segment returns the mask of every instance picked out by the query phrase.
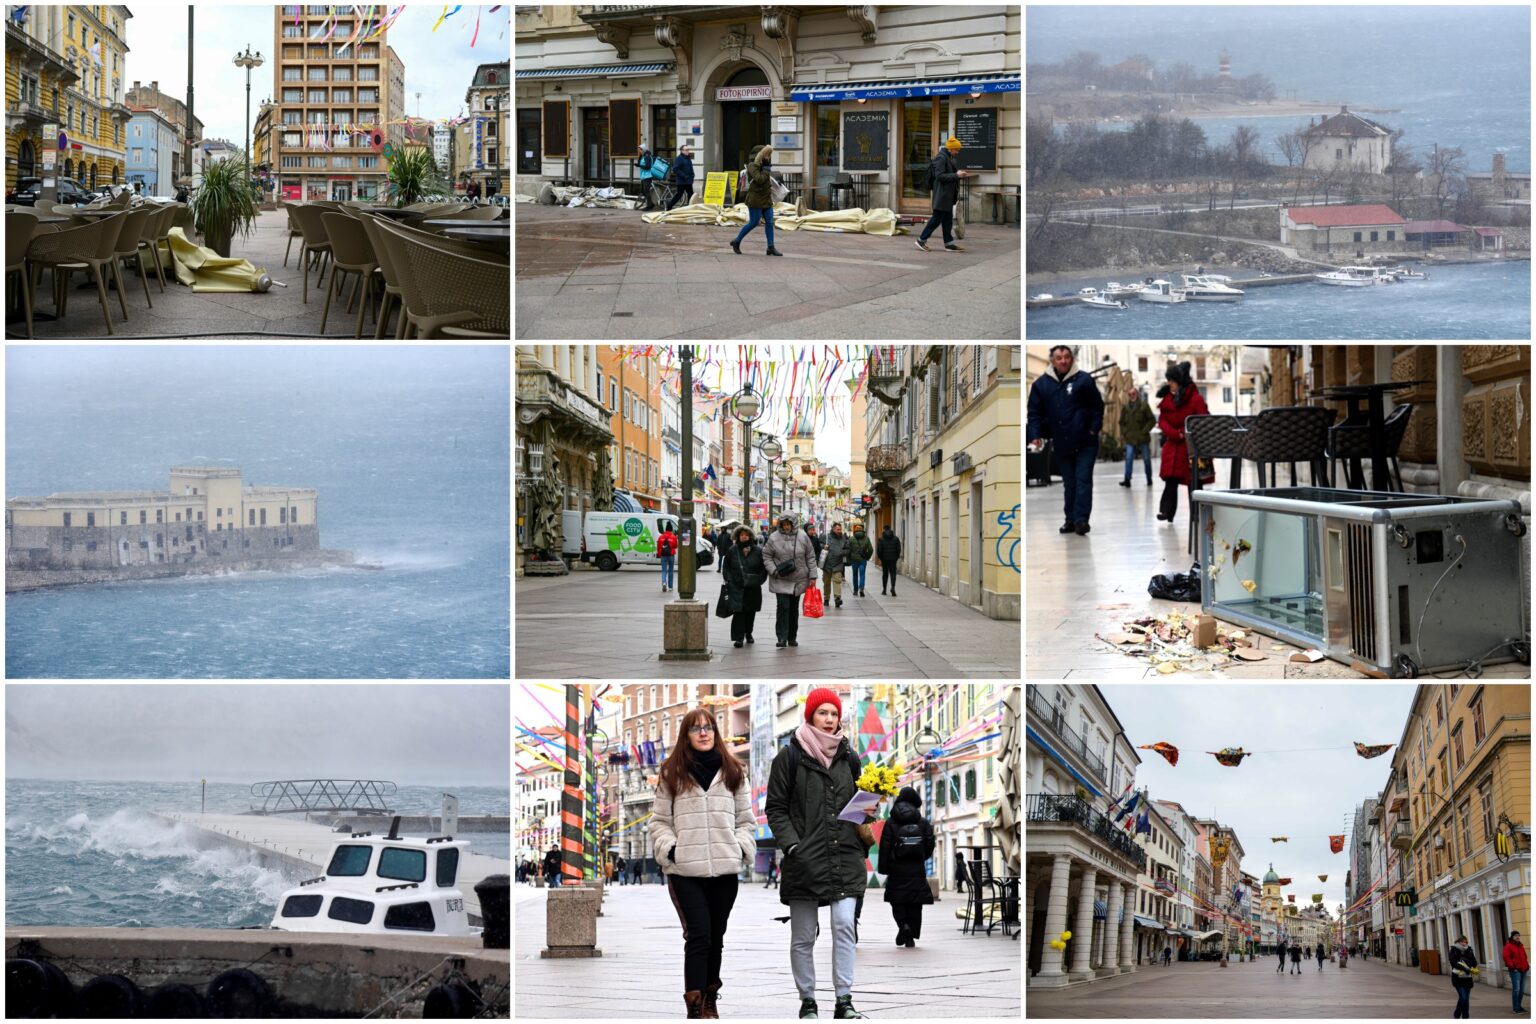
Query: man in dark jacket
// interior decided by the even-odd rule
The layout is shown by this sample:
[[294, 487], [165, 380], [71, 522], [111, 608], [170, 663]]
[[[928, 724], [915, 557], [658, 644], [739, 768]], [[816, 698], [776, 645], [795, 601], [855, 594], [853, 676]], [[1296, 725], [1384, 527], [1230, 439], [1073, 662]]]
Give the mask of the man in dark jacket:
[[543, 858], [542, 867], [546, 880], [546, 884], [552, 888], [561, 884], [561, 856], [558, 846], [552, 845]]
[[763, 145], [749, 162], [746, 168], [748, 187], [743, 201], [748, 209], [748, 221], [729, 245], [737, 254], [741, 254], [740, 244], [747, 234], [755, 228], [760, 220], [764, 223], [767, 243], [766, 256], [783, 256], [774, 246], [771, 162], [773, 151], [772, 145]]
[[818, 534], [814, 523], [808, 522], [803, 526], [803, 530], [810, 539], [814, 549], [816, 559], [819, 561], [824, 544], [822, 539]]
[[826, 598], [839, 608], [844, 604], [841, 596], [843, 576], [849, 548], [849, 541], [843, 532], [842, 524], [838, 522], [833, 524], [824, 545], [824, 555], [822, 559], [823, 581], [823, 590]]
[[862, 522], [855, 522], [846, 559], [853, 569], [853, 588], [855, 596], [865, 596], [864, 591], [867, 562], [874, 557], [873, 543], [869, 540]]
[[935, 229], [941, 226], [945, 250], [963, 251], [962, 247], [953, 242], [953, 210], [958, 200], [959, 181], [969, 176], [968, 172], [958, 168], [954, 157], [962, 147], [958, 139], [951, 137], [930, 162], [928, 173], [932, 189], [932, 216], [914, 244], [923, 251], [930, 251], [926, 242]]
[[891, 597], [896, 595], [897, 572], [902, 548], [900, 540], [888, 524], [875, 546], [877, 559], [882, 569], [882, 597], [886, 594], [888, 584]]
[[694, 186], [695, 174], [690, 145], [685, 142], [680, 147], [669, 172], [674, 178], [676, 189], [672, 199], [664, 208], [669, 209], [679, 205], [685, 205], [691, 201]]
[[1150, 431], [1157, 421], [1143, 393], [1138, 388], [1129, 404], [1121, 411], [1119, 421], [1121, 440], [1125, 447], [1125, 472], [1121, 486], [1129, 487], [1134, 466], [1134, 455], [1139, 448], [1143, 461], [1147, 485], [1152, 486], [1150, 458]]
[[1091, 375], [1075, 368], [1073, 351], [1066, 345], [1057, 345], [1050, 350], [1052, 369], [1037, 379], [1031, 387], [1028, 403], [1027, 436], [1031, 450], [1040, 451], [1047, 439], [1051, 439], [1058, 469], [1062, 473], [1065, 522], [1058, 532], [1088, 534], [1092, 503], [1093, 471], [1103, 419], [1103, 402]]
[[920, 814], [921, 801], [913, 787], [904, 787], [897, 796], [881, 835], [877, 870], [888, 876], [884, 900], [891, 904], [892, 915], [898, 927], [895, 945], [913, 947], [921, 932], [923, 906], [934, 902], [926, 873], [926, 862], [934, 851], [936, 840], [931, 824]]
[[721, 527], [715, 530], [714, 541], [717, 566], [717, 572], [724, 573], [724, 557], [731, 547], [732, 541], [729, 531]]

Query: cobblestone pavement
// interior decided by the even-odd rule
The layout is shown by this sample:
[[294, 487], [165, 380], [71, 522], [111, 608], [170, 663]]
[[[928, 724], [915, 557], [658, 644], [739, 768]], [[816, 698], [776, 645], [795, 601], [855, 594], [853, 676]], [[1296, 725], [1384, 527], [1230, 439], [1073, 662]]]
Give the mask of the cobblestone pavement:
[[[1375, 960], [1350, 959], [1347, 969], [1328, 962], [1320, 973], [1314, 963], [1303, 963], [1301, 974], [1277, 973], [1274, 958], [1261, 957], [1253, 962], [1232, 962], [1226, 970], [1214, 962], [1176, 963], [1167, 968], [1145, 966], [1132, 973], [1055, 990], [1027, 989], [1026, 1018], [1175, 1018], [1198, 1019], [1227, 1018], [1442, 1018], [1450, 1016], [1457, 1000], [1449, 978]], [[1471, 995], [1472, 1018], [1528, 1019], [1529, 1001], [1523, 1014], [1513, 1014], [1510, 989], [1478, 984]]]
[[[597, 923], [599, 958], [541, 959], [545, 938], [545, 889], [520, 885], [513, 887], [515, 1018], [683, 1018], [682, 940], [680, 923], [663, 885], [608, 886]], [[873, 1018], [948, 1020], [960, 1018], [1019, 1019], [1021, 996], [1021, 942], [996, 930], [991, 934], [961, 934], [958, 896], [946, 890], [938, 903], [924, 909], [923, 935], [914, 948], [895, 947], [895, 924], [879, 890], [868, 890], [861, 918], [853, 994], [856, 1008]], [[761, 1018], [794, 1019], [800, 1007], [788, 957], [789, 926], [774, 919], [789, 914], [774, 891], [757, 883], [742, 883], [726, 932], [719, 1007], [722, 1019]], [[834, 1004], [829, 933], [825, 927], [815, 952], [820, 1018], [831, 1018]]]

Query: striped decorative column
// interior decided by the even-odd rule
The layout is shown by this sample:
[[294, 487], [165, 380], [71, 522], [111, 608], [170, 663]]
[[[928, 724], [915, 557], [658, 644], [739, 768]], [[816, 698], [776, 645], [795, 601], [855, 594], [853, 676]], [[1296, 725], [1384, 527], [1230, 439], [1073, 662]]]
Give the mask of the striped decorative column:
[[565, 752], [563, 782], [561, 801], [561, 872], [563, 884], [580, 884], [582, 877], [582, 828], [583, 802], [578, 764], [577, 732], [579, 717], [577, 684], [566, 684], [565, 689], [565, 717], [564, 736]]

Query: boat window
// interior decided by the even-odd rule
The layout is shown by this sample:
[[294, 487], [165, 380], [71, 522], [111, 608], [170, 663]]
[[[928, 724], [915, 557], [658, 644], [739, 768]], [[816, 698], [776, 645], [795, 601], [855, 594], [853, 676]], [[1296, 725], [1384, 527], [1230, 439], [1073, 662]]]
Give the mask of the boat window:
[[361, 876], [367, 873], [371, 857], [372, 847], [365, 845], [339, 845], [334, 853], [326, 873], [335, 876]]
[[435, 931], [435, 924], [430, 904], [425, 901], [405, 904], [398, 904], [388, 908], [384, 923], [385, 928], [424, 931]]
[[332, 919], [357, 924], [369, 924], [373, 916], [375, 904], [370, 901], [360, 900], [336, 895], [332, 900], [327, 916]]
[[411, 849], [385, 848], [381, 853], [377, 873], [380, 878], [384, 878], [415, 882], [425, 881], [426, 875], [426, 855], [424, 851]]
[[439, 850], [436, 865], [436, 884], [440, 887], [452, 887], [455, 883], [459, 856], [459, 852], [455, 847]]
[[288, 897], [284, 904], [281, 916], [286, 917], [312, 917], [317, 915], [323, 900], [322, 895], [296, 895]]

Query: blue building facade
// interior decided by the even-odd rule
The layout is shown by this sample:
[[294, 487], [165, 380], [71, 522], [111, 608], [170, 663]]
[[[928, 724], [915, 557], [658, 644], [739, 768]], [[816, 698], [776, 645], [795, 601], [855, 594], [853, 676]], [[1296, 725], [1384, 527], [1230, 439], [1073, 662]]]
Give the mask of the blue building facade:
[[175, 191], [172, 176], [172, 158], [179, 144], [178, 135], [174, 125], [155, 109], [137, 109], [127, 124], [125, 142], [125, 180], [131, 185], [139, 185], [143, 195], [170, 195]]

